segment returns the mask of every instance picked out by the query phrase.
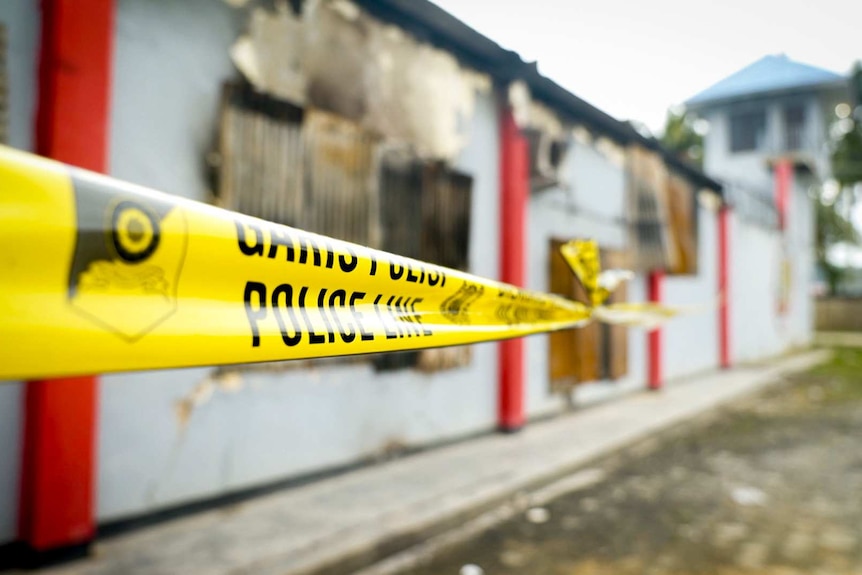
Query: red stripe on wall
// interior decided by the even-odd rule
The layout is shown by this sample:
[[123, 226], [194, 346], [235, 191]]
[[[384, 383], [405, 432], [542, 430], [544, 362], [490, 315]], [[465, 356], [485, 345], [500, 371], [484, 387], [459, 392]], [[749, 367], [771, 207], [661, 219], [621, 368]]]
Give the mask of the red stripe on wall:
[[[25, 394], [25, 417], [19, 526], [19, 539], [35, 550], [42, 551], [86, 543], [94, 537], [98, 381], [95, 376], [27, 382]], [[36, 153], [70, 164], [96, 171], [106, 171], [109, 139], [109, 115], [114, 15], [114, 0], [43, 0], [38, 109], [36, 123]]]
[[789, 209], [790, 192], [792, 184], [793, 174], [793, 167], [789, 159], [781, 159], [775, 165], [775, 202], [778, 219], [779, 229], [783, 230], [786, 228]]

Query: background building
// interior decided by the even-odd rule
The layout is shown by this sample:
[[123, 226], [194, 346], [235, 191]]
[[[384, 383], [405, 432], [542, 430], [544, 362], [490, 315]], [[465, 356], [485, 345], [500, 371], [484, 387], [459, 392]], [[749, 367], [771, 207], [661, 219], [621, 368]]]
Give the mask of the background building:
[[[734, 324], [747, 326], [736, 338], [735, 356], [742, 360], [755, 359], [796, 344], [811, 324], [812, 306], [810, 295], [797, 291], [796, 286], [810, 287], [814, 281], [814, 214], [812, 198], [819, 194], [820, 185], [831, 176], [829, 129], [836, 119], [836, 107], [849, 101], [848, 79], [832, 72], [790, 60], [784, 55], [768, 55], [695, 95], [686, 102], [686, 108], [708, 122], [709, 128], [704, 138], [704, 170], [723, 184], [727, 203], [733, 207], [733, 242], [745, 249], [735, 263], [743, 281], [734, 283], [732, 300], [738, 302], [733, 311]], [[771, 291], [774, 295], [773, 314], [765, 314], [755, 308]], [[761, 291], [762, 298], [749, 297], [753, 291]]]
[[770, 189], [773, 183], [773, 167], [778, 158], [791, 158], [799, 171], [797, 175], [800, 185], [810, 182], [821, 182], [831, 175], [828, 143], [830, 126], [835, 119], [836, 106], [849, 100], [848, 81], [845, 77], [823, 69], [796, 62], [783, 55], [768, 55], [695, 95], [686, 102], [686, 107], [708, 121], [710, 128], [704, 140], [704, 169], [710, 174], [727, 181], [735, 181], [755, 187]]

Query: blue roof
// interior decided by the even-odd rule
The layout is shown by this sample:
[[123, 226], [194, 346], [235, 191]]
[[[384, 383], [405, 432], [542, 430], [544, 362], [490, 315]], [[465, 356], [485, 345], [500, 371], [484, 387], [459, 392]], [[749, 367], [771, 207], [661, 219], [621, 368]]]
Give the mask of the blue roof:
[[727, 77], [687, 100], [685, 104], [698, 106], [721, 100], [731, 99], [769, 92], [806, 88], [811, 88], [844, 80], [843, 76], [828, 70], [793, 61], [783, 55], [768, 55]]

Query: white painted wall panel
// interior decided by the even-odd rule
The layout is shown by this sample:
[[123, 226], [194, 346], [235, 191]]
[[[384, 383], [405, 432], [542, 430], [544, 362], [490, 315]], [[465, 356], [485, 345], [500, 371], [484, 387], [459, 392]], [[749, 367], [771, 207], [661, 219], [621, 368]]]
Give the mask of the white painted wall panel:
[[664, 299], [668, 304], [700, 309], [692, 313], [687, 313], [668, 322], [665, 328], [664, 343], [665, 378], [671, 379], [718, 367], [718, 322], [717, 317], [718, 261], [717, 213], [704, 207], [698, 207], [699, 238], [697, 275], [666, 276]]
[[[627, 240], [626, 228], [623, 222], [625, 201], [625, 175], [622, 167], [601, 153], [592, 145], [574, 141], [562, 170], [566, 189], [556, 188], [534, 193], [530, 199], [528, 219], [528, 289], [547, 292], [549, 284], [550, 239], [592, 238], [599, 242], [602, 248], [623, 249]], [[556, 413], [566, 408], [568, 401], [564, 396], [550, 393], [548, 369], [549, 336], [541, 335], [528, 338], [526, 349], [527, 380], [526, 399], [527, 416], [534, 418]], [[646, 340], [642, 330], [634, 329], [630, 331], [629, 364], [629, 375], [617, 382], [597, 382], [579, 386], [574, 394], [577, 404], [591, 403], [619, 389], [625, 389], [643, 381], [645, 372], [643, 347]], [[639, 302], [644, 297], [643, 278], [637, 278], [629, 287], [629, 299]]]
[[[38, 59], [40, 18], [38, 2], [30, 0], [6, 0], [0, 3], [0, 22], [5, 27], [7, 36], [8, 112], [8, 145], [31, 152], [35, 145], [35, 117], [38, 92]], [[0, 382], [0, 544], [13, 540], [17, 531], [17, 520], [23, 415], [23, 384], [19, 382]]]

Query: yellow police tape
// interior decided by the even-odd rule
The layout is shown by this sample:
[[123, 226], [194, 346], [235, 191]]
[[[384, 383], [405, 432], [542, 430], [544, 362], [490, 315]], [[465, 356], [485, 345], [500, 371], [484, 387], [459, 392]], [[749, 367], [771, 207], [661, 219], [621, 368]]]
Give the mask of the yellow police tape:
[[[143, 188], [0, 146], [0, 318], [0, 379], [44, 377], [156, 368], [228, 364], [349, 355], [437, 347], [516, 337], [585, 325], [608, 293], [600, 278], [596, 245], [589, 241], [567, 245], [565, 256], [591, 294], [592, 307], [557, 296], [530, 292], [498, 282], [287, 227]], [[614, 311], [615, 306], [603, 307], [602, 319], [616, 323], [639, 323], [637, 303]]]

